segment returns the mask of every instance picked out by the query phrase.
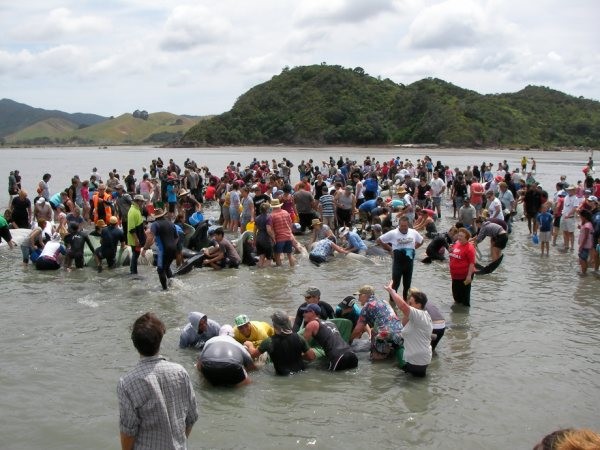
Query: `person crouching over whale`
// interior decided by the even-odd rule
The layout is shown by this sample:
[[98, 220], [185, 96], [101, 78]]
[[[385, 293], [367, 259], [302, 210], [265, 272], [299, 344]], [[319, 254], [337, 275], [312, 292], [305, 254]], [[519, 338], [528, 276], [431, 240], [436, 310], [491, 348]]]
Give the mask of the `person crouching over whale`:
[[209, 231], [209, 236], [213, 237], [216, 244], [212, 247], [203, 249], [203, 252], [207, 255], [203, 263], [205, 266], [209, 266], [216, 270], [228, 267], [229, 268], [238, 268], [241, 261], [241, 259], [237, 251], [231, 242], [224, 237], [224, 231], [222, 227]]

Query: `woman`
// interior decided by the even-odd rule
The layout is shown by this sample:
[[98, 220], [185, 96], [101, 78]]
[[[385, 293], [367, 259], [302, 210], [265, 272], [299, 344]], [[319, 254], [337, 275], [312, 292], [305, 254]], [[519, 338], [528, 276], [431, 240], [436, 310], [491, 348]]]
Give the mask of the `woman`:
[[240, 220], [240, 210], [241, 198], [239, 190], [239, 186], [237, 182], [233, 182], [231, 190], [229, 194], [229, 204], [230, 202], [229, 211], [230, 227], [230, 231], [235, 232], [239, 230]]
[[31, 202], [28, 198], [28, 193], [24, 189], [18, 190], [18, 196], [13, 198], [11, 205], [11, 223], [13, 228], [30, 228], [32, 219], [32, 213]]
[[418, 377], [425, 377], [427, 368], [432, 358], [431, 336], [433, 329], [432, 320], [428, 312], [425, 310], [427, 302], [427, 296], [422, 292], [414, 292], [410, 294], [407, 301], [397, 294], [393, 287], [393, 281], [390, 281], [385, 287], [391, 298], [403, 314], [402, 321], [403, 328], [401, 334], [404, 341], [403, 345], [404, 349], [399, 358], [400, 367], [406, 372]]
[[273, 258], [273, 245], [275, 242], [275, 235], [272, 226], [272, 221], [269, 213], [270, 209], [270, 204], [266, 202], [260, 205], [260, 214], [255, 218], [254, 236], [254, 240], [256, 248], [256, 253], [259, 258], [258, 267], [261, 268], [270, 266]]
[[578, 241], [579, 246], [578, 253], [578, 257], [581, 270], [579, 275], [584, 277], [587, 273], [589, 256], [595, 244], [593, 240], [594, 231], [592, 223], [592, 213], [586, 209], [579, 212], [580, 215], [581, 223]]
[[449, 257], [449, 261], [450, 273], [452, 281], [452, 292], [454, 300], [457, 303], [469, 307], [470, 303], [471, 284], [473, 275], [475, 271], [475, 265], [476, 251], [474, 245], [470, 242], [471, 234], [466, 228], [459, 228], [456, 237], [456, 241], [451, 247]]
[[248, 224], [255, 221], [255, 209], [253, 200], [250, 196], [250, 189], [246, 186], [244, 186], [241, 191], [241, 202], [242, 210], [240, 220], [240, 233], [243, 233], [245, 231]]

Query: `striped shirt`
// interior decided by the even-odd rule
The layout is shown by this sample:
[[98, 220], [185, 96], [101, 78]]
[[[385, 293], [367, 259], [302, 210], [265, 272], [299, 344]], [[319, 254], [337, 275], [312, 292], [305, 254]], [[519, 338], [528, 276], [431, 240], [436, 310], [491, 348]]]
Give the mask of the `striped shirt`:
[[320, 196], [319, 201], [321, 206], [322, 216], [327, 217], [332, 217], [335, 215], [334, 202], [334, 197], [329, 194]]
[[127, 436], [135, 436], [135, 449], [148, 449], [181, 450], [187, 448], [186, 428], [191, 428], [198, 418], [195, 394], [187, 371], [178, 364], [167, 361], [159, 355], [151, 357], [142, 357], [134, 369], [120, 379], [117, 389], [120, 414], [120, 431]]
[[288, 212], [280, 208], [276, 208], [271, 212], [272, 225], [275, 236], [276, 243], [288, 241], [292, 240], [293, 236], [291, 226], [292, 228], [292, 223], [291, 218]]

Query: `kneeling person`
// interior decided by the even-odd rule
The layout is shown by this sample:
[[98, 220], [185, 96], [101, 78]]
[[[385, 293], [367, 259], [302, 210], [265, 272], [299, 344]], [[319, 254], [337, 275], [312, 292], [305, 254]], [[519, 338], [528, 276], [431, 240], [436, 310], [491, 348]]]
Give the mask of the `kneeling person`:
[[303, 337], [293, 332], [289, 318], [285, 312], [281, 311], [277, 311], [271, 316], [272, 324], [276, 334], [266, 339], [256, 348], [250, 341], [246, 341], [244, 344], [253, 358], [256, 358], [267, 351], [278, 375], [286, 376], [305, 369], [305, 363], [303, 358], [309, 350], [309, 346]]
[[[315, 304], [308, 304], [303, 310], [304, 320], [306, 327], [304, 333], [304, 338], [308, 343], [312, 338], [322, 347], [329, 362], [329, 370], [334, 371], [339, 371], [349, 369], [356, 368], [358, 364], [358, 360], [356, 355], [350, 348], [348, 344], [344, 341], [339, 332], [333, 323], [323, 321], [318, 318], [321, 312], [319, 305]], [[307, 360], [315, 359], [315, 354], [312, 348], [307, 353]]]

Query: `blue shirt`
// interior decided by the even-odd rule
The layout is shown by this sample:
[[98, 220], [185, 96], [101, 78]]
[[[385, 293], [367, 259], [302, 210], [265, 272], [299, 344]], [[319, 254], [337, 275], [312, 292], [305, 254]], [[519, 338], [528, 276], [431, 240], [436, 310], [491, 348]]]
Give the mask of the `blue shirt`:
[[373, 200], [368, 200], [363, 202], [359, 207], [359, 211], [368, 212], [370, 212], [377, 207], [377, 203], [376, 199], [371, 199]]
[[548, 212], [544, 212], [546, 213], [538, 213], [536, 217], [536, 220], [540, 226], [539, 231], [542, 232], [547, 232], [552, 230], [553, 220], [553, 215]]
[[348, 242], [349, 246], [356, 249], [352, 252], [357, 253], [362, 250], [367, 250], [367, 248], [366, 244], [365, 244], [357, 233], [351, 231], [346, 235], [346, 239]]

